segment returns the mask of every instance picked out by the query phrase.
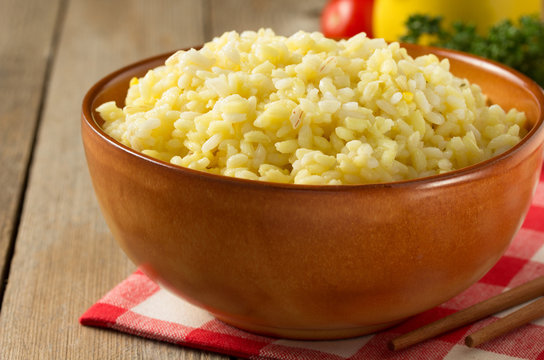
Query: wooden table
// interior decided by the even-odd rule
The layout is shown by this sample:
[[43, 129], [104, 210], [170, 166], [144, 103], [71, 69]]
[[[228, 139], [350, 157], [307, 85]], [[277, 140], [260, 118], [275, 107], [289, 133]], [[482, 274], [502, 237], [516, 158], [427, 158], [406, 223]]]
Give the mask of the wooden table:
[[163, 0], [157, 1], [135, 0], [0, 0], [0, 205], [0, 301], [0, 359], [228, 359], [223, 356], [193, 350], [110, 331], [84, 327], [78, 324], [78, 317], [91, 305], [135, 269], [116, 244], [105, 224], [97, 206], [87, 170], [80, 138], [80, 106], [84, 93], [98, 79], [121, 66], [158, 53], [200, 44], [225, 31], [272, 27], [278, 34], [288, 35], [298, 30], [317, 30], [319, 13], [326, 0]]

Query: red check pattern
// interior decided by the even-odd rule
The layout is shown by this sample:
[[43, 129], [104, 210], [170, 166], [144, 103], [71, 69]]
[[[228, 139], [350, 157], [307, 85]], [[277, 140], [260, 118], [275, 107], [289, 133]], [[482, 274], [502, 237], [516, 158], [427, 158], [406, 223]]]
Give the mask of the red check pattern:
[[388, 351], [386, 344], [390, 339], [469, 306], [544, 274], [544, 172], [542, 172], [532, 205], [522, 227], [507, 251], [497, 264], [477, 283], [456, 297], [437, 307], [414, 317], [395, 327], [375, 334], [352, 339], [332, 341], [298, 341], [272, 338], [251, 334], [229, 326], [214, 318], [206, 312], [178, 298], [161, 288], [140, 271], [136, 271], [85, 312], [80, 319], [81, 324], [112, 329], [135, 335], [181, 345], [249, 359], [287, 360], [296, 359], [344, 360], [373, 359], [419, 359], [423, 360], [440, 359], [533, 359], [544, 360], [544, 319], [540, 319], [515, 331], [473, 349], [464, 346], [464, 337], [500, 317], [504, 316], [514, 310], [507, 310], [492, 317], [399, 352]]

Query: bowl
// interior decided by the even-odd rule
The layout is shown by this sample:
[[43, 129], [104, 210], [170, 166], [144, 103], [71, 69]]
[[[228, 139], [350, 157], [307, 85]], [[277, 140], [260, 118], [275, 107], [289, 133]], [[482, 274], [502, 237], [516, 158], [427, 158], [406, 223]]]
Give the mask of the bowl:
[[82, 117], [82, 135], [90, 176], [104, 217], [114, 237], [129, 257], [150, 277], [182, 298], [208, 311], [219, 319], [238, 328], [265, 335], [302, 339], [330, 339], [357, 336], [383, 329], [450, 299], [480, 279], [499, 259], [522, 224], [537, 183], [543, 158], [544, 126], [544, 93], [536, 84], [519, 73], [492, 62], [459, 52], [421, 46], [405, 45], [413, 56], [430, 53], [450, 60], [453, 73], [480, 85], [491, 101], [508, 109], [514, 107], [526, 112], [532, 128], [519, 144], [499, 156], [469, 167], [440, 175], [400, 182], [364, 185], [320, 186], [271, 183], [231, 178], [174, 166], [139, 153], [115, 141], [101, 130], [102, 120], [94, 109], [104, 101], [114, 100], [123, 105], [129, 79], [163, 63], [170, 54], [153, 57], [125, 67], [98, 81], [84, 97]]

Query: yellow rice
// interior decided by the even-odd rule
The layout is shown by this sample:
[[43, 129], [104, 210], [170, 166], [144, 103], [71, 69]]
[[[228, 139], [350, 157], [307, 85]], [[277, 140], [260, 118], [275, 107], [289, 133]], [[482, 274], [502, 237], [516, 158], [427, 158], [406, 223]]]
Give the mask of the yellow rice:
[[388, 182], [440, 174], [485, 160], [511, 148], [526, 134], [524, 114], [514, 109], [506, 112], [498, 105], [487, 106], [485, 97], [478, 86], [449, 73], [449, 62], [430, 54], [413, 59], [397, 42], [388, 44], [382, 39], [369, 39], [362, 34], [340, 41], [328, 39], [319, 33], [298, 32], [289, 37], [276, 36], [273, 31], [261, 29], [257, 32], [228, 32], [208, 43], [200, 50], [179, 51], [170, 57], [164, 65], [148, 71], [144, 77], [131, 80], [124, 108], [120, 108], [113, 102], [104, 103], [96, 109], [105, 121], [103, 130], [118, 141], [149, 156], [180, 166], [238, 178], [297, 184], [354, 184]]

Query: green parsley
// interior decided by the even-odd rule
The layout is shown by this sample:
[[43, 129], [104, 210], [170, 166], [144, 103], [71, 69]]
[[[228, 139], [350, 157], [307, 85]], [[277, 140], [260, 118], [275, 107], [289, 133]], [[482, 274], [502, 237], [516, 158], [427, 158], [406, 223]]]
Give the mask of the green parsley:
[[405, 36], [401, 37], [401, 41], [412, 43], [419, 43], [423, 36], [432, 38], [430, 45], [463, 51], [497, 61], [518, 70], [535, 80], [540, 86], [544, 87], [544, 22], [536, 16], [522, 16], [516, 24], [509, 20], [501, 21], [489, 29], [486, 36], [479, 35], [475, 25], [459, 22], [453, 23], [450, 29], [445, 29], [442, 24], [442, 18], [418, 14], [412, 16], [407, 20], [406, 25], [408, 32]]

